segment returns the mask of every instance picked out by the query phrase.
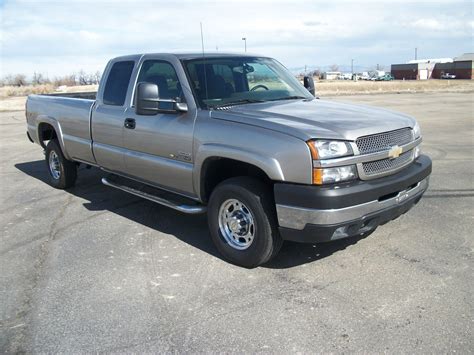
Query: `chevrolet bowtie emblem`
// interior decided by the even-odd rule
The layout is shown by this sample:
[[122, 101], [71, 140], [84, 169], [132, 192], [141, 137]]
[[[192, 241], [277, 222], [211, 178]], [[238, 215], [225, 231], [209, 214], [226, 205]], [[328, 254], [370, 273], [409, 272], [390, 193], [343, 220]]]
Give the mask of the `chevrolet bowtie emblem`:
[[397, 145], [392, 147], [391, 148], [389, 151], [389, 157], [390, 159], [394, 159], [399, 157], [403, 150], [403, 148]]

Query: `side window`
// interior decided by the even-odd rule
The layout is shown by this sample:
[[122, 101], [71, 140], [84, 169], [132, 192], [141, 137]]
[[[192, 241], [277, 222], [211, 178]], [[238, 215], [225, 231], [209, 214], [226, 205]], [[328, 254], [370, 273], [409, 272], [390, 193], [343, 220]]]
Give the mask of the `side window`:
[[[169, 99], [182, 98], [182, 91], [175, 69], [170, 63], [157, 60], [148, 60], [143, 63], [139, 73], [137, 83], [142, 82], [146, 82], [156, 84], [159, 89], [159, 97], [165, 99]], [[160, 105], [166, 103], [160, 103]]]
[[108, 75], [104, 91], [103, 99], [103, 103], [107, 105], [123, 106], [125, 101], [127, 91], [130, 80], [131, 75], [134, 65], [134, 61], [123, 61], [114, 63]]

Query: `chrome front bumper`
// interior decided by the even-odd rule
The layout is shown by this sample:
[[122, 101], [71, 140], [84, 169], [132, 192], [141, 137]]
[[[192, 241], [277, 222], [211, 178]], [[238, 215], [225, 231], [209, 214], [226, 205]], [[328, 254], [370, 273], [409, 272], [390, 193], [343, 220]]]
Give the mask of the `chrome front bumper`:
[[356, 220], [363, 219], [367, 216], [395, 207], [404, 205], [420, 197], [425, 192], [428, 187], [429, 181], [429, 176], [419, 182], [414, 186], [406, 190], [401, 191], [395, 196], [380, 200], [376, 200], [352, 206], [336, 209], [310, 209], [279, 204], [276, 205], [277, 214], [280, 227], [296, 230], [302, 230], [308, 225], [335, 225], [347, 223]]

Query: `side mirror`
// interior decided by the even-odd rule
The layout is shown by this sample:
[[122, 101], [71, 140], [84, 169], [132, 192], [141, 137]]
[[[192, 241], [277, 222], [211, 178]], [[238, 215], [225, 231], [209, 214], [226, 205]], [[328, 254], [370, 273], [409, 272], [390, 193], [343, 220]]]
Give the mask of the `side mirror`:
[[[188, 112], [188, 107], [186, 103], [182, 102], [178, 99], [159, 99], [159, 90], [158, 85], [152, 83], [142, 82], [137, 84], [136, 91], [135, 110], [138, 115], [155, 115], [159, 112], [166, 112], [170, 113], [183, 112]], [[167, 108], [160, 108], [159, 103], [167, 103]]]
[[137, 84], [136, 93], [135, 110], [138, 115], [154, 115], [158, 113], [159, 109], [159, 92], [158, 85], [150, 83], [142, 82]]
[[315, 95], [315, 86], [314, 81], [312, 76], [304, 76], [304, 86], [314, 97]]

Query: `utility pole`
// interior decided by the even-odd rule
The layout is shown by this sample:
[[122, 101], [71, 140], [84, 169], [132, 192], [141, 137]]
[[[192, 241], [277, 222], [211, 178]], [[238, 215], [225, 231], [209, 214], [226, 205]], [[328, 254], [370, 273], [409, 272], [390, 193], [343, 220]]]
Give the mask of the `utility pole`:
[[352, 76], [354, 73], [354, 69], [353, 65], [354, 63], [354, 59], [351, 59], [351, 72]]
[[244, 42], [244, 47], [245, 45], [244, 49], [245, 47], [245, 52], [247, 52], [247, 50], [246, 39], [248, 38], [244, 37], [242, 39]]
[[417, 47], [415, 47], [415, 60], [417, 60]]

